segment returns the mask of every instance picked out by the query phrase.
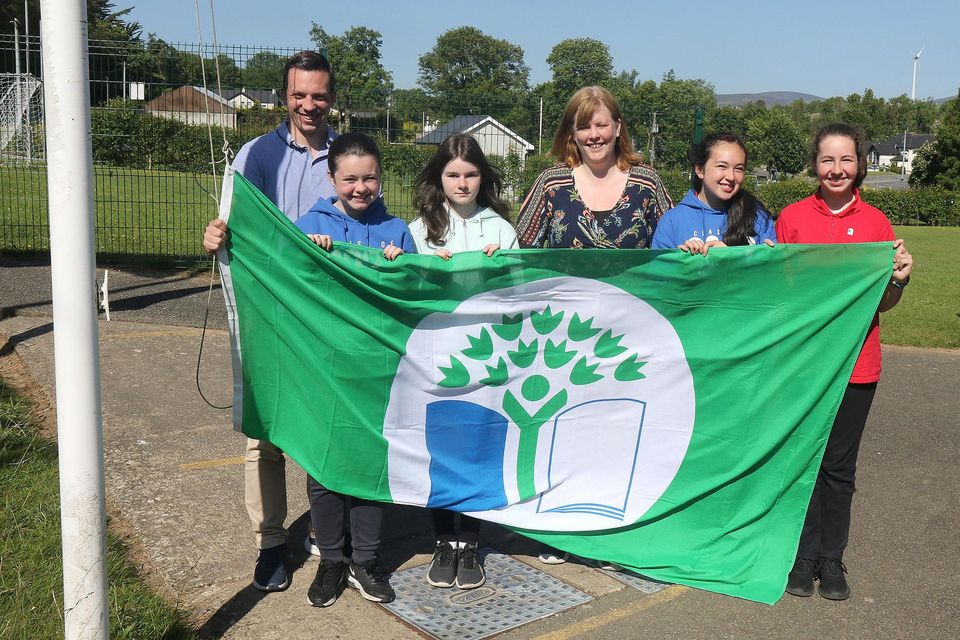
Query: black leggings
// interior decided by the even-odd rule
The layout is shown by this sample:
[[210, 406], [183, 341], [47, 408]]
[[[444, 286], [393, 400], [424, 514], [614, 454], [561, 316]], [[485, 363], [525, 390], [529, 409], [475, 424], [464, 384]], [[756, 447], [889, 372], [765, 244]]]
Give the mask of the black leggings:
[[841, 559], [848, 542], [852, 500], [855, 489], [856, 464], [861, 439], [876, 390], [877, 383], [859, 384], [849, 383], [844, 394], [828, 440], [802, 531], [797, 557], [809, 559], [829, 558]]
[[[431, 509], [437, 539], [446, 542], [460, 542], [470, 544], [476, 544], [478, 540], [481, 521], [475, 518], [452, 511], [441, 509]], [[459, 532], [455, 522], [459, 518]]]
[[342, 561], [345, 535], [345, 513], [349, 505], [349, 511], [352, 553], [352, 560], [357, 563], [366, 562], [376, 557], [380, 542], [383, 507], [379, 503], [352, 497], [331, 491], [308, 476], [308, 492], [311, 516], [317, 546], [324, 560]]

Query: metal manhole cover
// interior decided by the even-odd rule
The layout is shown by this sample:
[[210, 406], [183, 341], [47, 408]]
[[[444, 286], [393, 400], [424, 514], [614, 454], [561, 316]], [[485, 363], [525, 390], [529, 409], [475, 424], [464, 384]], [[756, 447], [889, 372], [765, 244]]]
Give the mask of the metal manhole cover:
[[425, 581], [429, 564], [394, 573], [389, 580], [398, 595], [394, 602], [383, 606], [418, 629], [437, 639], [475, 640], [491, 636], [565, 610], [592, 600], [591, 596], [539, 570], [489, 548], [483, 548], [480, 553], [486, 572], [486, 583], [479, 588], [468, 590], [434, 588]]

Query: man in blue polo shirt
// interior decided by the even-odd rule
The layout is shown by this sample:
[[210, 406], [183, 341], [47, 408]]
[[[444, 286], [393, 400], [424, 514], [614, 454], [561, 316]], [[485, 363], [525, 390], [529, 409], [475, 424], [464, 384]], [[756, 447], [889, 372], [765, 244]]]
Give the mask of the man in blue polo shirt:
[[[335, 101], [335, 75], [325, 57], [313, 51], [302, 51], [290, 57], [284, 68], [282, 86], [289, 118], [275, 130], [251, 140], [240, 149], [232, 166], [271, 200], [294, 222], [320, 199], [336, 195], [329, 180], [327, 159], [328, 145], [337, 135], [327, 123], [328, 114]], [[288, 555], [284, 524], [287, 514], [284, 453], [269, 442], [248, 438], [245, 460], [245, 500], [259, 550], [254, 573], [253, 585], [261, 591], [279, 591], [287, 588], [290, 583], [284, 562]], [[228, 232], [226, 221], [217, 218], [209, 223], [204, 231], [203, 246], [208, 253], [214, 253], [224, 245]]]

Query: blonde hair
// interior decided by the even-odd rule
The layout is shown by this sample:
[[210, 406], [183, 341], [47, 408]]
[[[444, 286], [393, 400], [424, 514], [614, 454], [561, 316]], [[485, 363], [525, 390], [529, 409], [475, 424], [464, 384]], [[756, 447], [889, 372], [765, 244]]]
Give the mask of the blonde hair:
[[598, 110], [603, 106], [609, 110], [614, 121], [620, 123], [620, 130], [615, 145], [615, 150], [618, 168], [622, 171], [626, 171], [632, 166], [642, 163], [642, 156], [633, 149], [632, 141], [626, 126], [623, 122], [622, 114], [616, 98], [605, 88], [598, 86], [587, 86], [575, 92], [568, 102], [556, 132], [550, 153], [560, 162], [571, 168], [583, 163], [575, 139], [575, 128], [587, 126]]

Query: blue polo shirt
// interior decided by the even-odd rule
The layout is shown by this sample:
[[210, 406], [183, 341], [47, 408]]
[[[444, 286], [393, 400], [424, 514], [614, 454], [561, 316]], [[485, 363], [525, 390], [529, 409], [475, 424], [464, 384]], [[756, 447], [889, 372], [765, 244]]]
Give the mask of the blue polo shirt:
[[335, 190], [329, 180], [327, 157], [329, 145], [338, 135], [331, 127], [327, 126], [327, 146], [312, 159], [309, 149], [300, 146], [293, 140], [286, 121], [275, 130], [249, 141], [242, 147], [231, 165], [271, 200], [293, 222], [304, 214], [321, 198], [329, 198], [335, 195]]

